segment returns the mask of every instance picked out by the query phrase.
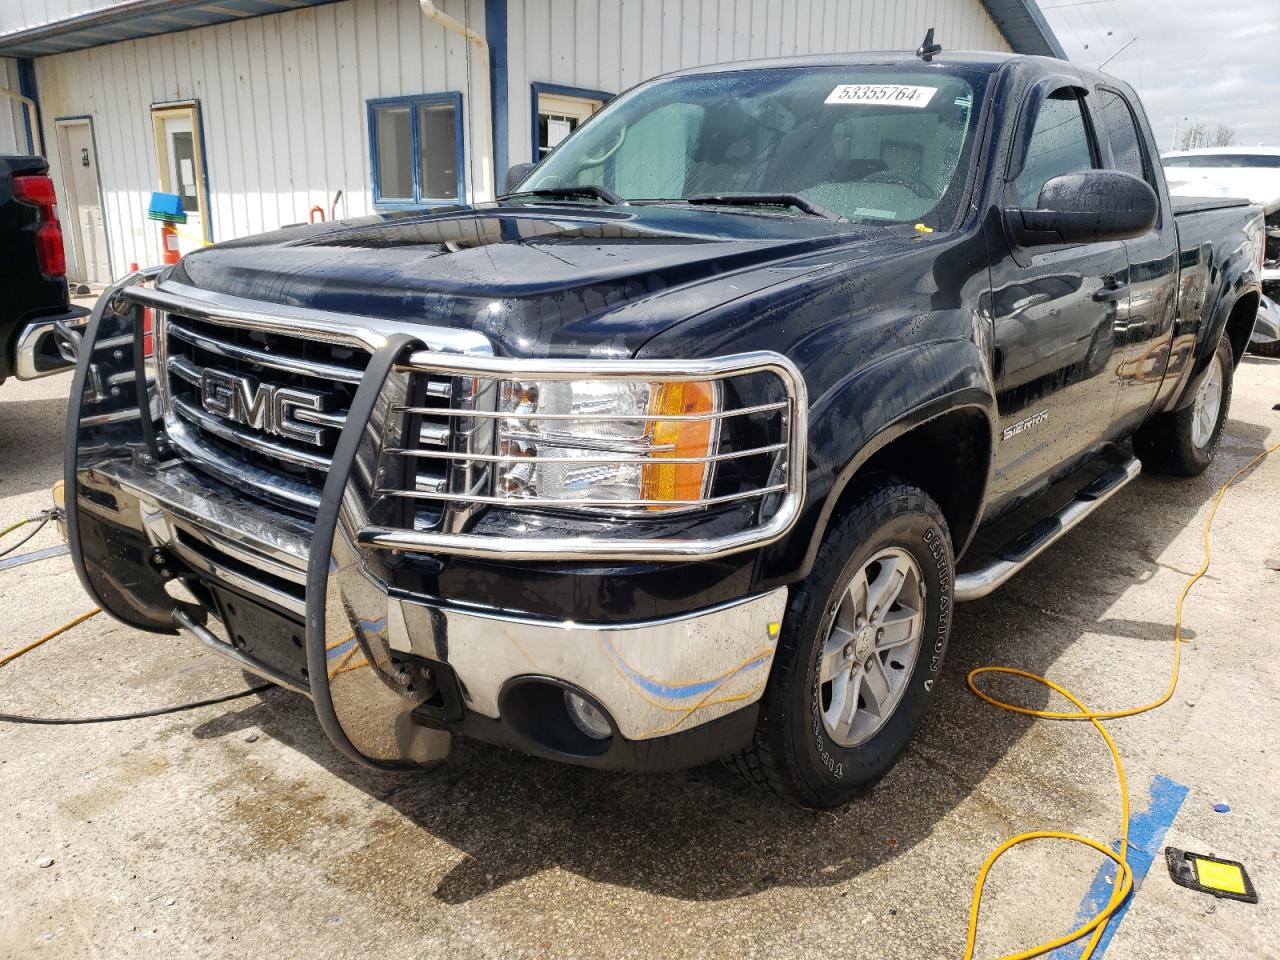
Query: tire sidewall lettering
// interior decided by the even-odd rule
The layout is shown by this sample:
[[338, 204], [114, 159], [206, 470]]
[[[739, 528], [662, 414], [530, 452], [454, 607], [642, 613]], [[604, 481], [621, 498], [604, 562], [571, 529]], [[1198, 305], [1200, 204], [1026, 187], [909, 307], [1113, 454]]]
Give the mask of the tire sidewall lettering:
[[931, 691], [941, 666], [947, 645], [951, 623], [952, 601], [952, 586], [951, 567], [948, 546], [941, 532], [930, 526], [923, 535], [923, 542], [934, 562], [939, 584], [939, 610], [935, 638], [931, 650], [930, 663], [924, 689]]

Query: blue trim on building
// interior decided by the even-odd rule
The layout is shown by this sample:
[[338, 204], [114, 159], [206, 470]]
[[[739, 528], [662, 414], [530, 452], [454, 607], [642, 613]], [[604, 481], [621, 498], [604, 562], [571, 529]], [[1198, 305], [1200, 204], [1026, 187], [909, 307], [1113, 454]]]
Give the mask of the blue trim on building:
[[[107, 225], [105, 197], [102, 187], [102, 180], [99, 162], [100, 156], [96, 139], [96, 127], [93, 116], [86, 114], [54, 118], [54, 128], [56, 133], [58, 123], [67, 122], [88, 121], [92, 147], [94, 153], [95, 167], [98, 167], [97, 185], [99, 197], [99, 205], [102, 212], [103, 221], [106, 262], [108, 278], [114, 280], [114, 274], [112, 270], [110, 232]], [[73, 162], [72, 158], [62, 158]]]
[[531, 159], [535, 164], [540, 160], [538, 134], [538, 114], [539, 96], [543, 93], [600, 101], [606, 103], [614, 98], [615, 94], [602, 91], [551, 83], [539, 82], [531, 82], [530, 119]]
[[508, 42], [508, 13], [507, 0], [485, 0], [485, 38], [489, 48], [489, 73], [495, 194], [500, 194], [509, 167]]
[[[29, 153], [47, 156], [47, 150], [45, 145], [34, 62], [28, 58], [17, 60], [19, 87], [19, 93], [35, 102], [35, 128], [33, 132], [31, 111], [23, 105], [24, 126]], [[37, 134], [40, 148], [37, 151]]]
[[[466, 203], [465, 155], [463, 123], [463, 96], [458, 90], [436, 93], [379, 98], [366, 101], [371, 170], [372, 197], [376, 209], [406, 209]], [[454, 106], [455, 121], [454, 128], [455, 146], [456, 198], [431, 198], [422, 196], [421, 169], [421, 136], [417, 106], [430, 103], [448, 103]], [[381, 195], [375, 113], [378, 108], [405, 106], [410, 108], [410, 137], [412, 197], [384, 199]]]

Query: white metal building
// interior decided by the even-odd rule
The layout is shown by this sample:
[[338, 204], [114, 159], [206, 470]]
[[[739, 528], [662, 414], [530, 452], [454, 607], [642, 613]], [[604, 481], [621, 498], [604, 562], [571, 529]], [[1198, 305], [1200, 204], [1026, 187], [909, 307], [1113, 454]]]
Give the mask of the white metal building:
[[537, 158], [610, 97], [645, 78], [686, 66], [757, 57], [823, 52], [915, 48], [929, 25], [946, 49], [995, 49], [1063, 56], [1033, 0], [436, 0], [143, 0], [5, 0], [0, 3], [0, 114], [0, 152], [43, 152], [58, 189], [71, 278], [98, 283], [160, 259], [159, 226], [145, 218], [152, 191], [179, 193], [190, 218], [181, 235], [183, 249], [315, 219], [492, 197], [510, 164]]

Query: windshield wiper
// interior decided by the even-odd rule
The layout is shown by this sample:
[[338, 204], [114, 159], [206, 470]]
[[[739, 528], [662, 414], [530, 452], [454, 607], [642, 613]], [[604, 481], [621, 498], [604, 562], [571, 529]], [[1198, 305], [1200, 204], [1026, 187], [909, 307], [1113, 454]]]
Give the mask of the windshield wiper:
[[628, 201], [616, 193], [606, 187], [595, 185], [569, 185], [565, 186], [549, 187], [518, 191], [498, 197], [499, 201], [527, 196], [555, 198], [568, 198], [581, 197], [592, 198], [610, 205], [627, 205]]
[[797, 194], [791, 193], [736, 193], [732, 194], [699, 194], [686, 198], [688, 203], [696, 205], [750, 206], [777, 206], [797, 209], [807, 214], [839, 222], [849, 222], [846, 218]]

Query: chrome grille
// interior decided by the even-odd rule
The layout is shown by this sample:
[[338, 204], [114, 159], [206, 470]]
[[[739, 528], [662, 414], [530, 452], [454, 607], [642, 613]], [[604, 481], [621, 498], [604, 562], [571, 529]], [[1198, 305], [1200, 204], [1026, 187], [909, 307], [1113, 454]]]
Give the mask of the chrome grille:
[[197, 467], [253, 495], [305, 514], [315, 514], [341, 429], [370, 355], [361, 344], [290, 335], [245, 325], [218, 322], [208, 318], [169, 313], [159, 318], [165, 379], [166, 434], [179, 454]]

